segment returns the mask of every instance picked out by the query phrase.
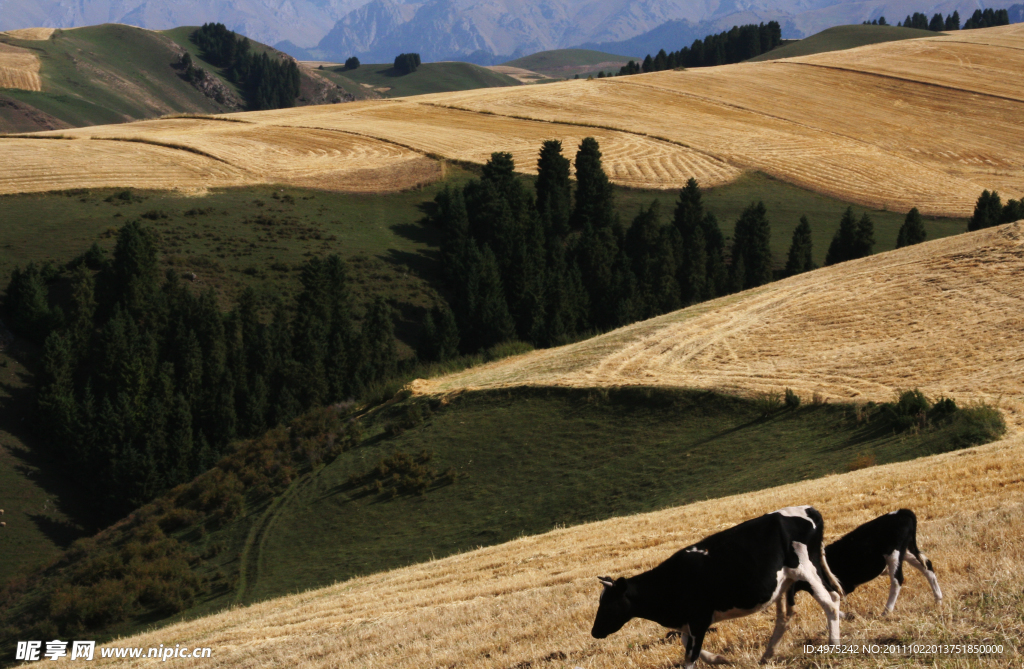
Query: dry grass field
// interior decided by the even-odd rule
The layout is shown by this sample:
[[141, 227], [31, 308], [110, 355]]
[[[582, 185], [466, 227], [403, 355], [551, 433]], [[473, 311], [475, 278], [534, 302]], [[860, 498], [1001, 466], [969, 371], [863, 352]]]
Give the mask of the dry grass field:
[[0, 42], [0, 88], [13, 88], [40, 92], [42, 84], [39, 76], [40, 62], [36, 55], [25, 49]]
[[528, 385], [588, 387], [635, 385], [701, 387], [748, 395], [793, 389], [800, 396], [846, 401], [890, 401], [897, 390], [918, 387], [930, 396], [951, 396], [959, 401], [984, 400], [999, 404], [1016, 424], [1024, 424], [1024, 341], [1019, 334], [1024, 328], [1024, 222], [950, 237], [825, 268], [618, 329], [602, 336], [560, 348], [540, 350], [452, 375], [415, 382], [416, 391], [433, 394], [472, 389]]
[[[798, 615], [778, 651], [777, 665], [855, 667], [927, 666], [931, 667], [1020, 666], [1024, 576], [1024, 479], [1019, 469], [1024, 443], [1016, 437], [989, 445], [900, 464], [871, 468], [748, 494], [565, 529], [226, 612], [115, 642], [113, 646], [212, 646], [212, 660], [176, 660], [176, 666], [422, 669], [435, 667], [505, 669], [581, 667], [587, 669], [666, 668], [681, 659], [678, 641], [666, 644], [662, 627], [636, 620], [604, 642], [589, 637], [600, 588], [596, 575], [629, 575], [648, 568], [705, 535], [783, 506], [811, 503], [826, 517], [826, 538], [836, 536], [873, 517], [900, 507], [912, 507], [919, 516], [918, 543], [934, 562], [946, 600], [937, 610], [924, 578], [911, 569], [893, 616], [880, 617], [888, 587], [881, 578], [857, 590], [843, 606], [858, 616], [842, 625], [843, 641], [863, 643], [1003, 643], [1004, 656], [988, 660], [931, 656], [912, 661], [862, 656], [832, 662], [804, 656], [799, 644], [823, 642], [824, 616], [806, 595], [798, 601]], [[764, 613], [717, 625], [704, 647], [727, 655], [741, 666], [754, 667], [773, 625], [772, 614]], [[116, 661], [118, 666], [149, 666], [152, 660]]]
[[6, 31], [1, 34], [15, 39], [33, 41], [44, 41], [50, 39], [55, 31], [55, 28], [25, 28]]
[[[925, 215], [968, 216], [981, 189], [998, 189], [1004, 198], [1024, 196], [1024, 80], [1018, 75], [1024, 60], [1024, 23], [775, 61], [534, 86], [490, 89], [232, 115], [252, 127], [228, 129], [200, 120], [85, 128], [68, 134], [81, 139], [113, 136], [184, 145], [210, 155], [208, 183], [321, 183], [324, 187], [359, 191], [408, 187], [442, 172], [426, 161], [446, 159], [483, 163], [492, 151], [511, 151], [524, 173], [534, 170], [538, 146], [545, 139], [561, 139], [569, 153], [587, 134], [599, 138], [612, 181], [627, 186], [675, 189], [692, 176], [707, 187], [727, 183], [749, 169], [852, 203], [902, 212], [916, 205]], [[49, 151], [27, 153], [22, 142], [0, 138], [0, 156], [10, 168], [0, 179], [0, 194], [42, 189], [25, 175], [47, 172], [46, 189], [84, 187], [77, 157], [65, 162]], [[106, 184], [130, 185], [153, 176], [139, 176], [137, 159], [116, 160], [116, 150], [139, 151], [122, 142], [113, 149], [88, 140], [72, 148], [88, 162], [100, 165]], [[186, 167], [158, 176], [166, 188], [193, 188], [197, 153], [178, 152]]]

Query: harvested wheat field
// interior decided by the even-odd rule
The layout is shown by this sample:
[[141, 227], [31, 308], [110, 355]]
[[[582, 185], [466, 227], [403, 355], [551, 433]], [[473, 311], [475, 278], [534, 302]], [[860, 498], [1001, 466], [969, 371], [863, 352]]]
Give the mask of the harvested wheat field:
[[[230, 115], [253, 126], [246, 131], [227, 131], [197, 120], [178, 120], [176, 129], [144, 122], [73, 132], [79, 138], [107, 136], [188, 144], [243, 172], [245, 183], [315, 181], [323, 175], [323, 187], [368, 191], [413, 185], [442, 173], [438, 167], [427, 169], [425, 160], [448, 159], [483, 163], [493, 151], [511, 151], [521, 171], [533, 173], [540, 142], [559, 138], [570, 155], [581, 138], [593, 134], [601, 143], [606, 168], [613, 182], [634, 187], [676, 189], [693, 176], [705, 187], [727, 183], [745, 171], [760, 171], [784, 181], [852, 203], [904, 212], [915, 206], [925, 215], [969, 216], [981, 189], [997, 189], [1004, 199], [1024, 197], [1024, 77], [1024, 23], [782, 60], [534, 86], [480, 90]], [[50, 156], [11, 155], [18, 149], [0, 138], [0, 156], [14, 171], [0, 183], [0, 194], [33, 188], [18, 172], [48, 169], [59, 182], [62, 166]], [[339, 149], [338, 144], [372, 139], [410, 153], [399, 158], [378, 146]], [[103, 165], [128, 183], [136, 166]], [[76, 171], [61, 179], [65, 189], [82, 186]], [[184, 187], [171, 173], [164, 187]]]
[[[482, 669], [581, 667], [586, 669], [665, 668], [681, 658], [679, 642], [665, 642], [663, 627], [637, 619], [603, 642], [589, 637], [600, 589], [596, 575], [629, 575], [648, 568], [707, 534], [784, 506], [811, 503], [823, 513], [828, 540], [873, 517], [901, 507], [913, 508], [919, 517], [918, 542], [934, 563], [946, 600], [936, 609], [924, 577], [910, 569], [893, 616], [880, 617], [888, 589], [885, 578], [859, 588], [843, 606], [858, 616], [842, 625], [843, 642], [1003, 643], [1005, 656], [989, 661], [924, 657], [913, 666], [1018, 666], [1023, 640], [1021, 618], [1024, 577], [1024, 482], [1018, 465], [1024, 453], [1022, 439], [1015, 438], [972, 449], [829, 477], [738, 496], [565, 529], [218, 614], [116, 642], [115, 646], [211, 646], [212, 660], [175, 660], [181, 666], [226, 667], [347, 667], [405, 669], [478, 667]], [[717, 625], [704, 647], [725, 654], [742, 666], [754, 666], [772, 629], [773, 610]], [[798, 601], [798, 615], [778, 650], [777, 662], [789, 666], [810, 665], [799, 644], [824, 642], [824, 614], [806, 595]], [[858, 656], [815, 666], [884, 667], [910, 664]], [[117, 660], [119, 666], [149, 666], [150, 660]]]
[[0, 33], [0, 35], [6, 36], [15, 39], [30, 41], [42, 41], [49, 40], [52, 36], [56, 29], [52, 28], [25, 28], [11, 30]]
[[846, 401], [890, 401], [897, 389], [921, 388], [927, 395], [999, 402], [1014, 423], [1024, 424], [1024, 308], [1024, 221], [950, 237], [825, 268], [637, 323], [580, 343], [538, 351], [442, 377], [414, 382], [417, 392], [436, 394], [461, 390], [525, 385], [589, 387], [636, 385], [710, 388], [745, 395], [793, 389], [798, 395]]
[[39, 74], [40, 64], [38, 57], [26, 49], [0, 42], [0, 88], [11, 88], [35, 91], [42, 91], [42, 84]]

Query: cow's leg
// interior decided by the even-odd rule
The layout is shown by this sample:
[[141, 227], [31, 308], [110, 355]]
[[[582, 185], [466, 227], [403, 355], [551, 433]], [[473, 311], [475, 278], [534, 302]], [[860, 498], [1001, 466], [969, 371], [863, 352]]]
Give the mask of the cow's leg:
[[[772, 635], [768, 642], [766, 649], [760, 660], [762, 664], [766, 662], [774, 655], [775, 649], [785, 632], [789, 618], [786, 613], [786, 609], [783, 596], [779, 596], [776, 601], [776, 616], [775, 627]], [[789, 588], [787, 583], [785, 587]]]
[[906, 555], [906, 561], [912, 566], [920, 571], [928, 581], [931, 588], [937, 604], [941, 604], [943, 596], [940, 588], [930, 560], [912, 544]]
[[810, 559], [807, 546], [795, 540], [792, 545], [799, 561], [798, 567], [787, 574], [787, 578], [806, 581], [810, 588], [810, 592], [825, 612], [827, 620], [827, 632], [830, 645], [838, 645], [840, 637], [840, 610], [838, 592], [835, 599], [820, 578], [818, 569]]
[[721, 656], [702, 649], [703, 641], [708, 628], [707, 625], [696, 624], [690, 627], [687, 631], [689, 632], [684, 644], [685, 651], [684, 658], [684, 669], [694, 669], [697, 659], [701, 659], [710, 664], [729, 664], [728, 660]]
[[885, 608], [884, 614], [888, 614], [892, 612], [899, 594], [902, 585], [904, 581], [902, 570], [902, 552], [898, 549], [885, 556], [885, 559], [890, 580], [890, 593]]

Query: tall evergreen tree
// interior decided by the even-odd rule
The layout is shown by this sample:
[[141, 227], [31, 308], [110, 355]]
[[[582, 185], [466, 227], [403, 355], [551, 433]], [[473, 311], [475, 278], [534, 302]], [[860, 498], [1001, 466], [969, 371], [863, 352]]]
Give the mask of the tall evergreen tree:
[[857, 226], [852, 207], [848, 207], [841, 218], [840, 225], [833, 237], [826, 255], [825, 266], [849, 260], [855, 257], [855, 249], [857, 245]]
[[[743, 278], [740, 282], [734, 275], [732, 283], [745, 289], [762, 285], [772, 280], [772, 258], [770, 246], [770, 225], [764, 203], [759, 201], [748, 206], [742, 213], [736, 224], [732, 251], [733, 265], [743, 269]], [[738, 265], [736, 260], [742, 256], [742, 264]]]
[[816, 269], [817, 265], [813, 262], [811, 228], [807, 216], [801, 216], [800, 223], [794, 230], [785, 270], [787, 276], [791, 276]]
[[569, 220], [572, 207], [570, 173], [571, 162], [562, 155], [562, 146], [560, 140], [548, 140], [543, 143], [538, 160], [538, 173], [536, 183], [536, 206], [547, 237], [565, 236], [569, 229]]
[[899, 230], [897, 239], [896, 248], [899, 248], [920, 243], [926, 240], [926, 232], [924, 227], [922, 218], [916, 206], [910, 210], [907, 215], [903, 224]]
[[599, 145], [596, 139], [589, 137], [582, 140], [575, 158], [576, 179], [577, 183], [572, 221], [573, 228], [582, 229], [588, 226], [598, 229], [610, 227], [614, 221], [614, 207], [612, 187], [602, 165]]
[[115, 303], [121, 304], [132, 317], [141, 317], [153, 307], [154, 297], [157, 291], [159, 275], [156, 248], [152, 238], [152, 233], [145, 229], [136, 221], [130, 221], [119, 230], [111, 267], [109, 279]]
[[855, 258], [866, 257], [872, 253], [874, 244], [875, 243], [873, 222], [870, 216], [865, 212], [857, 223], [856, 242], [853, 253]]
[[974, 231], [998, 225], [1001, 221], [1002, 215], [1002, 204], [999, 194], [995, 191], [984, 190], [982, 194], [978, 198], [974, 212], [968, 223], [968, 231]]

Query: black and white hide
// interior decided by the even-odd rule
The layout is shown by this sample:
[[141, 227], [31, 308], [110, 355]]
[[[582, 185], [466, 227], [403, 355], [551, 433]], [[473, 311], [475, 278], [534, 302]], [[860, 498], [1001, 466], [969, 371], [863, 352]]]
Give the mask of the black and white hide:
[[[941, 605], [942, 593], [932, 563], [917, 546], [916, 538], [917, 518], [911, 510], [901, 509], [884, 515], [865, 523], [826, 547], [826, 560], [845, 593], [849, 594], [861, 585], [887, 572], [890, 580], [890, 590], [884, 613], [892, 612], [904, 581], [903, 564], [908, 563], [922, 573], [931, 587], [936, 603]], [[789, 607], [792, 608], [796, 591], [810, 591], [807, 583], [795, 583], [787, 596]]]
[[823, 553], [823, 521], [819, 512], [810, 506], [785, 508], [745, 522], [713, 535], [677, 552], [655, 568], [630, 578], [598, 578], [604, 586], [591, 636], [602, 639], [617, 631], [633, 618], [643, 618], [679, 631], [684, 647], [684, 667], [691, 669], [699, 658], [713, 664], [728, 663], [724, 657], [702, 650], [705, 634], [713, 623], [754, 614], [775, 602], [777, 607], [776, 625], [761, 661], [769, 659], [785, 631], [788, 619], [783, 613], [783, 594], [797, 581], [806, 583], [826, 614], [829, 644], [839, 644], [840, 593], [832, 594], [840, 588], [831, 576]]

